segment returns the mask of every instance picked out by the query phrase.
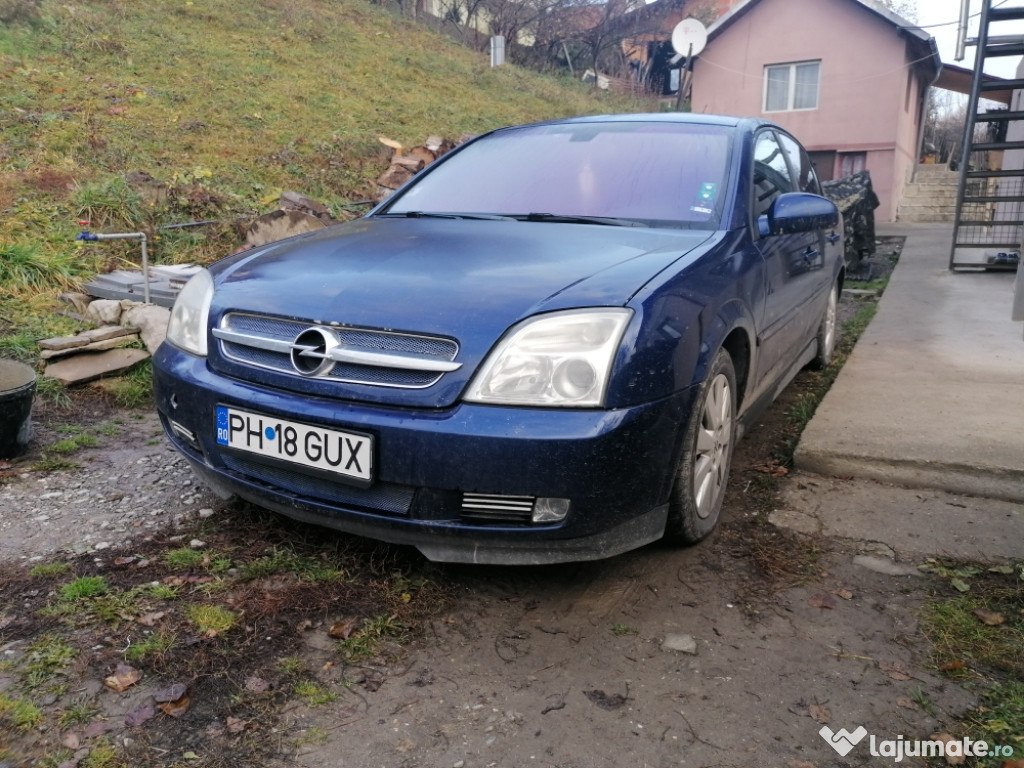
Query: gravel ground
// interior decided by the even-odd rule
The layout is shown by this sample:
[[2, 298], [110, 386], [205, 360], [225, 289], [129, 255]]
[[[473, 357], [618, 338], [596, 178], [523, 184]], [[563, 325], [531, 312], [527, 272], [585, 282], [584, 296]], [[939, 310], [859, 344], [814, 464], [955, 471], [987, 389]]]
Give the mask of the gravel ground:
[[150, 530], [193, 517], [211, 515], [220, 501], [197, 482], [188, 466], [163, 437], [156, 414], [141, 410], [119, 424], [107, 420], [105, 432], [117, 430], [117, 434], [97, 435], [98, 446], [82, 448], [69, 457], [80, 468], [46, 472], [34, 469], [47, 450], [63, 436], [37, 424], [29, 452], [0, 473], [6, 481], [0, 487], [0, 559], [6, 562], [19, 561], [35, 562], [61, 553], [72, 554], [99, 551], [147, 536]]

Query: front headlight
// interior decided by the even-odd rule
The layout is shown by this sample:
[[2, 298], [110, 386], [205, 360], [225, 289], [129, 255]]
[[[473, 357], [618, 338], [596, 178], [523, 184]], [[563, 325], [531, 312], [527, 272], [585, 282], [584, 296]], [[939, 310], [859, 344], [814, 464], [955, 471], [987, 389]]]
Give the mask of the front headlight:
[[207, 270], [203, 269], [195, 274], [185, 285], [180, 292], [172, 309], [169, 321], [166, 340], [178, 347], [193, 354], [205, 357], [207, 353], [207, 328], [209, 311], [214, 291], [213, 278]]
[[602, 405], [612, 365], [624, 331], [632, 315], [629, 309], [604, 308], [558, 312], [529, 319], [515, 326], [502, 340], [487, 358], [468, 389], [465, 400], [480, 403], [564, 407], [592, 407]]

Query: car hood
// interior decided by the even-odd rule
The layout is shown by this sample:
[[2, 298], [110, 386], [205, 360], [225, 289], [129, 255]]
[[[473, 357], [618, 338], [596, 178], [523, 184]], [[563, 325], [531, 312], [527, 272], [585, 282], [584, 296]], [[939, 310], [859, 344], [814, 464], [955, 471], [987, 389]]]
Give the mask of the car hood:
[[[633, 295], [660, 272], [683, 257], [696, 258], [694, 249], [713, 236], [713, 232], [520, 221], [367, 218], [297, 237], [223, 260], [211, 268], [217, 287], [210, 319], [216, 324], [223, 313], [236, 310], [277, 316], [317, 324], [332, 324], [446, 337], [459, 342], [460, 371], [443, 377], [444, 393], [411, 397], [420, 405], [444, 406], [451, 403], [488, 351], [506, 330], [520, 320], [540, 312], [579, 307], [627, 305]], [[346, 394], [373, 401], [394, 402], [377, 386]]]

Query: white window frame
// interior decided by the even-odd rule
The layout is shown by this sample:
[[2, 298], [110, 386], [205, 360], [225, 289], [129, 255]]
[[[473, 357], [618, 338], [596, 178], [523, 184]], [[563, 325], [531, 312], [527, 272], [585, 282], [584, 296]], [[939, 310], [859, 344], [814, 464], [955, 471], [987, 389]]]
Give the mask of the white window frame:
[[[765, 113], [770, 113], [800, 111], [809, 111], [817, 109], [819, 105], [821, 73], [821, 60], [809, 60], [805, 61], [764, 65], [762, 106]], [[797, 77], [796, 79], [797, 68], [810, 64], [817, 65], [817, 77], [814, 84], [814, 105], [809, 107], [795, 107]], [[780, 69], [787, 69], [787, 85], [786, 106], [781, 109], [769, 109], [768, 100], [769, 81], [771, 72]]]

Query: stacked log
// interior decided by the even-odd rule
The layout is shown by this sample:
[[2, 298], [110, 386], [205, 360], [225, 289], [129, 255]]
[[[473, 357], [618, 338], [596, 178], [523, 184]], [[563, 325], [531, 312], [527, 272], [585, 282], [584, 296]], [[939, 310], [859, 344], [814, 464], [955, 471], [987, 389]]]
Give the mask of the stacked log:
[[378, 137], [381, 143], [394, 151], [388, 168], [377, 180], [377, 188], [376, 199], [381, 202], [425, 167], [460, 144], [470, 139], [472, 135], [465, 134], [457, 141], [430, 135], [422, 145], [406, 148], [400, 143], [384, 136]]

